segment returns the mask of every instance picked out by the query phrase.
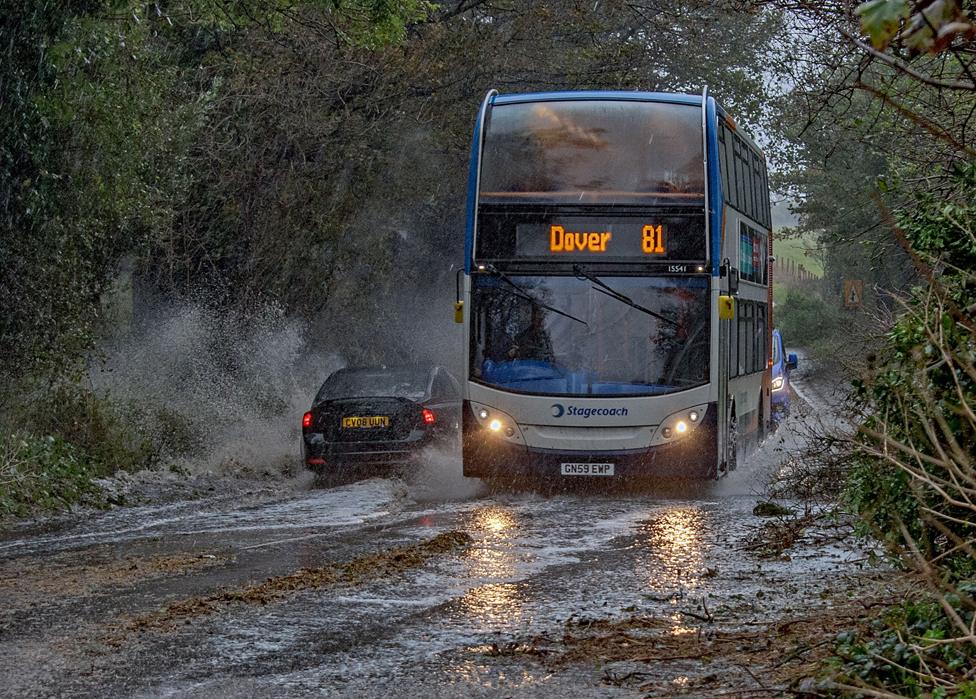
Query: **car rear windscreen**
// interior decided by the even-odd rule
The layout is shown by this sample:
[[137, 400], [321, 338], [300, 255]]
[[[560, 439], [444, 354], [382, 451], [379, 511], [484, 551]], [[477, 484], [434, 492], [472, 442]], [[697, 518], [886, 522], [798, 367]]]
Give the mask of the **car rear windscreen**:
[[412, 400], [420, 400], [425, 396], [428, 382], [428, 371], [410, 368], [395, 368], [393, 369], [368, 369], [340, 370], [330, 376], [321, 387], [315, 399], [316, 403], [326, 400], [367, 397], [400, 397]]

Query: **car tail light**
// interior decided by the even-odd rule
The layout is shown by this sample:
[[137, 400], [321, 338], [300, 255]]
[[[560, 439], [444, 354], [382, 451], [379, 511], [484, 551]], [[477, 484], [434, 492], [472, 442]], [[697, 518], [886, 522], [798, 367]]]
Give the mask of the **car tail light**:
[[424, 408], [422, 411], [423, 420], [426, 425], [432, 425], [436, 422], [435, 414], [429, 408]]
[[313, 418], [313, 412], [305, 412], [303, 416], [302, 423], [302, 428], [309, 428], [312, 426]]
[[307, 459], [306, 463], [311, 466], [321, 466], [326, 465], [327, 461], [323, 458], [317, 457], [311, 457]]

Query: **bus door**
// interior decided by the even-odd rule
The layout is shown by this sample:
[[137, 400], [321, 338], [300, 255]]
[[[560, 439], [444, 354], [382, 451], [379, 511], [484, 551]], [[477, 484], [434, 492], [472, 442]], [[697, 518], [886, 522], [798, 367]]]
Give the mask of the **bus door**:
[[[731, 405], [731, 396], [729, 388], [729, 378], [737, 374], [737, 333], [733, 333], [739, 308], [735, 307], [735, 315], [729, 320], [719, 319], [719, 337], [717, 359], [719, 369], [717, 398], [718, 402], [718, 463], [720, 469], [727, 468], [727, 446], [729, 438], [729, 425]], [[735, 298], [738, 291], [738, 270], [733, 268], [726, 260], [725, 267], [725, 284], [720, 285], [720, 294]]]
[[716, 359], [718, 368], [717, 413], [717, 446], [718, 450], [717, 459], [717, 475], [721, 475], [722, 470], [726, 468], [726, 457], [727, 423], [729, 415], [729, 404], [728, 397], [729, 393], [728, 380], [730, 373], [730, 325], [732, 321], [719, 319], [719, 334], [717, 355]]

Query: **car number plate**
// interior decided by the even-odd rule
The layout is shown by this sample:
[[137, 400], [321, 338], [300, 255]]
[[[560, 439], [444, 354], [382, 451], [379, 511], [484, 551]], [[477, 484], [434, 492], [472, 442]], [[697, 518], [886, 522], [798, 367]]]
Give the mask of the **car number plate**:
[[579, 463], [561, 463], [561, 475], [566, 476], [614, 476], [614, 463], [595, 463], [581, 462]]
[[342, 418], [341, 424], [342, 428], [376, 428], [389, 426], [389, 416], [350, 416]]

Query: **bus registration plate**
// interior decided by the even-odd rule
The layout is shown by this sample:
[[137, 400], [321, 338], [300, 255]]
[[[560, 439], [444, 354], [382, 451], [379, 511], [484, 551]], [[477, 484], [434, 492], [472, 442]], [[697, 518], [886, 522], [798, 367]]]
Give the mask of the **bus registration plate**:
[[561, 463], [561, 476], [614, 476], [614, 463], [592, 463], [584, 462], [582, 463]]

